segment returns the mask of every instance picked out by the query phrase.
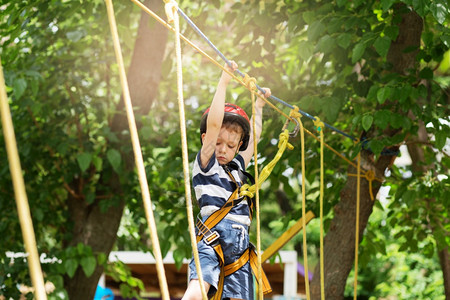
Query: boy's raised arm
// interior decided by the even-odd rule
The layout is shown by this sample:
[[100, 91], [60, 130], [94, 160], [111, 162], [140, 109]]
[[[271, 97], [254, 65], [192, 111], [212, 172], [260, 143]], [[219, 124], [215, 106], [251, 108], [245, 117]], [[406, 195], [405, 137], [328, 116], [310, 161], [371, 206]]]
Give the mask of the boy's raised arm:
[[[217, 139], [223, 122], [226, 91], [226, 89], [232, 77], [227, 72], [223, 71], [220, 79], [213, 99], [210, 108], [207, 118], [207, 125], [206, 132], [201, 137], [203, 142], [200, 154], [200, 158], [202, 167], [206, 167], [209, 161], [215, 150]], [[238, 66], [234, 61], [230, 61], [231, 67], [224, 65], [230, 72], [234, 72]]]

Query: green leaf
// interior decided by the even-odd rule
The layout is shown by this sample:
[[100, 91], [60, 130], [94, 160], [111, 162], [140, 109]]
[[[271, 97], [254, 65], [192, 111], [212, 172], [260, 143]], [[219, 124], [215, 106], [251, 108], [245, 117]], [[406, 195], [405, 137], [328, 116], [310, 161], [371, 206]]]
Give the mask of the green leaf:
[[445, 131], [438, 130], [435, 134], [435, 145], [437, 149], [441, 150], [446, 144], [447, 137], [447, 133]]
[[341, 7], [348, 3], [348, 1], [346, 0], [337, 0], [337, 3], [338, 7]]
[[90, 164], [92, 160], [92, 154], [88, 153], [82, 153], [77, 156], [77, 161], [80, 168], [82, 172], [86, 171]]
[[440, 38], [442, 42], [443, 42], [446, 47], [450, 47], [450, 35], [446, 33], [445, 33], [441, 35]]
[[423, 68], [419, 73], [419, 77], [425, 79], [429, 79], [427, 80], [433, 79], [434, 73], [433, 75], [433, 70], [431, 68], [427, 67]]
[[374, 124], [381, 129], [386, 129], [389, 124], [391, 116], [391, 112], [387, 110], [377, 110], [374, 115]]
[[102, 169], [103, 164], [103, 160], [99, 157], [98, 156], [94, 156], [92, 159], [92, 161], [97, 171], [101, 171]]
[[82, 268], [86, 276], [86, 277], [90, 277], [93, 273], [96, 267], [96, 260], [93, 256], [89, 256], [87, 257], [82, 257], [80, 263]]
[[367, 100], [372, 101], [377, 101], [377, 94], [380, 88], [376, 85], [372, 85], [369, 90], [369, 91], [367, 95]]
[[366, 49], [366, 45], [364, 42], [360, 42], [353, 48], [352, 55], [352, 63], [356, 63], [363, 55]]
[[380, 154], [384, 147], [384, 143], [378, 140], [371, 140], [369, 143], [369, 147], [374, 154], [378, 155]]
[[13, 89], [15, 97], [19, 100], [24, 93], [27, 87], [27, 82], [25, 79], [21, 78], [16, 78], [14, 81], [13, 85]]
[[316, 41], [323, 32], [325, 31], [326, 27], [324, 26], [320, 20], [318, 20], [314, 22], [309, 26], [307, 34], [308, 37], [308, 41]]
[[175, 264], [178, 269], [182, 266], [183, 260], [185, 258], [182, 250], [178, 248], [173, 252], [173, 256], [175, 263]]
[[399, 27], [397, 26], [389, 26], [384, 29], [384, 31], [385, 35], [389, 37], [392, 40], [396, 40], [397, 37], [399, 33]]
[[328, 35], [324, 35], [319, 41], [317, 46], [320, 52], [327, 53], [331, 53], [334, 48], [335, 43], [336, 45], [335, 39]]
[[362, 121], [363, 130], [368, 131], [372, 125], [373, 121], [373, 116], [369, 114], [367, 114], [363, 116]]
[[301, 41], [299, 47], [299, 54], [301, 58], [305, 61], [309, 60], [312, 55], [313, 55], [314, 51], [314, 46], [309, 42], [305, 41]]
[[390, 9], [392, 5], [397, 1], [395, 0], [381, 0], [381, 5], [384, 12], [385, 12]]
[[79, 264], [77, 260], [74, 258], [70, 258], [66, 260], [64, 264], [66, 272], [71, 279], [74, 275]]
[[325, 116], [325, 119], [329, 122], [333, 123], [337, 118], [340, 111], [341, 111], [342, 107], [345, 103], [345, 99], [334, 97], [325, 97], [320, 100], [321, 105], [321, 109]]
[[386, 57], [390, 47], [391, 41], [388, 37], [378, 37], [374, 43], [375, 50], [376, 50], [378, 54], [382, 57]]
[[99, 253], [97, 257], [97, 260], [99, 265], [103, 265], [107, 263], [107, 258], [106, 254], [102, 253]]
[[448, 13], [447, 8], [447, 4], [443, 3], [443, 1], [433, 1], [430, 6], [430, 10], [432, 13], [435, 19], [437, 20], [439, 24], [443, 24], [445, 21], [447, 17]]
[[421, 17], [425, 17], [426, 7], [426, 3], [427, 5], [428, 0], [412, 0], [412, 4], [414, 9]]
[[352, 39], [352, 35], [348, 33], [345, 33], [338, 35], [337, 40], [337, 44], [344, 49], [347, 49], [350, 45]]
[[404, 123], [403, 119], [404, 119], [403, 115], [396, 113], [392, 113], [390, 123], [392, 127], [396, 129], [402, 127], [402, 126]]
[[310, 24], [316, 20], [316, 13], [312, 11], [305, 11], [307, 12], [303, 12], [302, 15], [303, 20], [308, 24]]
[[107, 152], [107, 158], [109, 162], [112, 166], [115, 171], [118, 172], [119, 172], [119, 168], [121, 163], [121, 157], [120, 152], [114, 149], [109, 149]]
[[83, 243], [79, 242], [77, 245], [77, 251], [79, 255], [83, 255], [84, 254], [84, 250], [85, 246]]
[[392, 90], [390, 87], [386, 86], [385, 87], [381, 87], [377, 92], [377, 101], [381, 104], [383, 104], [386, 100], [387, 99], [391, 96]]
[[402, 196], [402, 200], [409, 206], [413, 204], [417, 196], [416, 193], [416, 191], [412, 190], [407, 190]]

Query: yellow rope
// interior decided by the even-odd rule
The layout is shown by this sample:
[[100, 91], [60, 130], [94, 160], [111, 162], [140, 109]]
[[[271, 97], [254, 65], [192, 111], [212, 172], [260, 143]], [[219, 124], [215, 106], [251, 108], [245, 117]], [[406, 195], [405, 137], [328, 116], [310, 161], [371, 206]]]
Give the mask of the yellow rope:
[[174, 22], [175, 28], [176, 55], [177, 65], [177, 80], [178, 102], [180, 114], [179, 118], [182, 146], [182, 153], [185, 189], [186, 201], [186, 205], [191, 243], [195, 263], [202, 296], [204, 300], [208, 299], [201, 268], [196, 238], [195, 229], [191, 190], [190, 181], [188, 152], [184, 103], [183, 91], [182, 68], [182, 63], [179, 26], [179, 17], [177, 11], [177, 5], [175, 1], [166, 1], [166, 14], [168, 14], [168, 18]]
[[324, 170], [323, 166], [324, 162], [323, 163], [324, 149], [324, 135], [323, 131], [324, 127], [324, 122], [320, 121], [319, 117], [315, 117], [314, 125], [320, 134], [320, 272], [321, 294], [321, 299], [325, 299], [324, 280], [324, 239], [323, 216], [323, 209], [324, 187]]
[[146, 215], [149, 227], [153, 249], [153, 255], [155, 256], [157, 271], [161, 292], [162, 299], [166, 300], [170, 300], [168, 289], [160, 247], [155, 221], [152, 208], [152, 204], [147, 180], [145, 170], [139, 138], [134, 116], [126, 74], [116, 25], [112, 0], [105, 0], [114, 47], [117, 62], [119, 69], [120, 80], [123, 92], [123, 97], [126, 110], [135, 159], [136, 168], [137, 168], [141, 191]]
[[[252, 110], [253, 144], [254, 158], [254, 163], [255, 185], [258, 187], [255, 192], [256, 220], [256, 228], [257, 244], [256, 248], [257, 254], [257, 270], [258, 294], [258, 299], [262, 300], [263, 298], [262, 268], [261, 253], [261, 243], [260, 220], [259, 185], [258, 167], [257, 154], [257, 145], [256, 122], [255, 95], [254, 93], [251, 94]], [[256, 89], [256, 84], [255, 86], [256, 79], [247, 77], [247, 84], [251, 90]]]
[[382, 180], [378, 178], [375, 177], [375, 172], [372, 170], [368, 170], [362, 175], [348, 173], [348, 176], [356, 176], [363, 177], [368, 181], [369, 185], [369, 191], [371, 200], [374, 201], [375, 198], [374, 197], [372, 189], [372, 182], [375, 180], [382, 182]]
[[354, 288], [354, 300], [358, 299], [357, 298], [357, 286], [358, 268], [359, 238], [359, 226], [360, 204], [360, 178], [361, 180], [360, 172], [361, 154], [359, 151], [357, 158], [357, 190], [356, 211], [356, 217], [355, 244], [355, 267]]
[[280, 135], [278, 145], [278, 150], [275, 156], [263, 169], [260, 174], [258, 182], [253, 185], [244, 184], [241, 188], [239, 192], [241, 196], [247, 196], [253, 198], [255, 192], [259, 187], [268, 177], [272, 171], [276, 164], [282, 156], [286, 148], [292, 151], [293, 147], [288, 141], [289, 135], [288, 130], [284, 130]]
[[41, 300], [47, 299], [41, 267], [36, 243], [34, 230], [27, 196], [17, 146], [6, 90], [2, 66], [0, 60], [0, 108], [3, 131], [10, 169], [14, 190], [17, 209], [26, 252], [28, 253], [27, 259], [32, 283], [35, 290], [34, 295], [36, 299]]
[[306, 217], [305, 219], [306, 211], [306, 190], [305, 157], [304, 132], [304, 128], [302, 123], [300, 117], [296, 117], [300, 127], [301, 147], [301, 162], [302, 184], [302, 215], [303, 225], [302, 223], [303, 229], [303, 254], [304, 258], [305, 280], [305, 289], [307, 300], [310, 300], [310, 295], [308, 263], [307, 252], [306, 229]]

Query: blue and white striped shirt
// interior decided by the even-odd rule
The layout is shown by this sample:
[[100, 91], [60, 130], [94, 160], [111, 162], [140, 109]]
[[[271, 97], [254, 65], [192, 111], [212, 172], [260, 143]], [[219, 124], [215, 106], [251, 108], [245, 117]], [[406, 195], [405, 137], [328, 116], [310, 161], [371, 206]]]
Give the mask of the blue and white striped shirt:
[[[204, 218], [210, 215], [215, 211], [221, 208], [236, 189], [236, 185], [224, 169], [218, 162], [214, 153], [205, 168], [201, 168], [200, 156], [200, 152], [199, 152], [194, 163], [193, 172], [193, 182], [196, 198], [199, 204], [202, 217]], [[249, 208], [246, 200], [242, 200], [237, 206], [233, 207], [226, 217], [226, 218], [248, 226], [250, 226]], [[244, 161], [242, 156], [238, 154], [233, 160], [241, 170], [244, 170]], [[240, 179], [238, 170], [230, 170], [232, 175], [236, 181], [240, 185], [242, 184]]]

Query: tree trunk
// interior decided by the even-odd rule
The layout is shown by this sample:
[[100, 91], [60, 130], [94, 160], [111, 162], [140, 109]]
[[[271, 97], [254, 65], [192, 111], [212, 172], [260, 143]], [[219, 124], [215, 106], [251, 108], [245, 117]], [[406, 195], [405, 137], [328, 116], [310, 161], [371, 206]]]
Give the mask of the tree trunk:
[[439, 251], [438, 252], [440, 263], [442, 269], [444, 282], [444, 286], [446, 299], [450, 299], [450, 256], [449, 247], [446, 245], [443, 250]]
[[[161, 66], [168, 34], [166, 29], [151, 19], [148, 14], [142, 11], [139, 25], [138, 32], [131, 64], [128, 73], [129, 88], [133, 104], [140, 114], [147, 114], [156, 95], [161, 75]], [[94, 253], [102, 253], [109, 254], [115, 242], [117, 232], [126, 202], [126, 194], [118, 204], [110, 207], [106, 212], [102, 212], [98, 202], [88, 205], [82, 197], [69, 197], [68, 202], [69, 214], [73, 223], [73, 237], [68, 246], [74, 246], [80, 242], [91, 247]], [[103, 271], [102, 266], [97, 266], [92, 276], [87, 278], [81, 268], [78, 268], [73, 278], [65, 277], [65, 286], [70, 299], [93, 299], [98, 281]], [[115, 195], [123, 194], [118, 176], [115, 173], [112, 177], [102, 176], [99, 185], [105, 186], [104, 190]], [[110, 128], [119, 137], [123, 136], [121, 132], [128, 129], [128, 123], [125, 113], [115, 115]], [[132, 170], [134, 166], [134, 158], [131, 152], [123, 157], [127, 170]], [[161, 11], [163, 7], [159, 1], [147, 1], [146, 5], [154, 11]], [[124, 111], [124, 105], [121, 100], [117, 111]], [[124, 140], [120, 143], [131, 143], [131, 140]], [[79, 182], [73, 182], [72, 186], [78, 186]], [[111, 44], [111, 53], [114, 50]]]
[[[326, 299], [343, 299], [347, 278], [354, 264], [355, 252], [356, 186], [357, 178], [349, 177], [347, 183], [341, 192], [341, 200], [335, 207], [335, 215], [324, 240], [324, 267], [325, 295]], [[406, 9], [404, 5], [395, 6], [396, 13], [401, 14], [402, 20], [399, 26], [399, 34], [396, 41], [392, 43], [388, 55], [388, 60], [393, 66], [393, 71], [404, 74], [409, 68], [413, 68], [416, 62], [415, 58], [417, 51], [405, 53], [403, 50], [411, 46], [419, 47], [423, 23], [422, 19], [414, 12]], [[370, 199], [368, 180], [362, 178], [360, 194], [359, 241], [361, 241], [375, 202]], [[383, 179], [385, 170], [390, 167], [395, 157], [383, 155], [374, 163], [372, 154], [366, 151], [362, 151], [361, 158], [362, 166], [367, 170], [373, 170], [378, 178]], [[320, 266], [318, 265], [314, 271], [315, 275], [311, 283], [311, 299], [321, 299], [320, 286]], [[377, 195], [380, 185], [374, 180], [373, 195]], [[356, 173], [353, 167], [349, 167], [349, 173]], [[385, 132], [389, 136], [395, 132]], [[394, 147], [392, 151], [399, 150]]]

